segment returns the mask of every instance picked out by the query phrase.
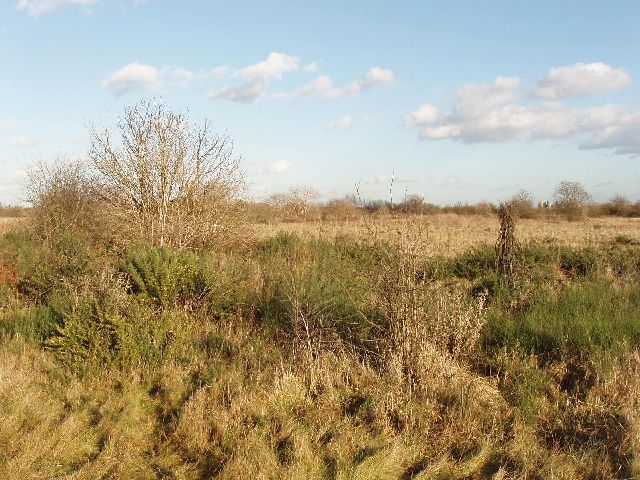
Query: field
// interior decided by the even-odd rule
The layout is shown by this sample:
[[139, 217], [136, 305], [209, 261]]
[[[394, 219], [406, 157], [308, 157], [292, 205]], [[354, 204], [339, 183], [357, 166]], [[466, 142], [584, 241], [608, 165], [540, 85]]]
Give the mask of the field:
[[[379, 239], [389, 241], [411, 238], [418, 243], [422, 252], [426, 255], [455, 255], [482, 244], [493, 244], [496, 240], [499, 224], [497, 216], [473, 215], [460, 215], [452, 213], [405, 217], [368, 217], [347, 221], [276, 222], [269, 224], [257, 224], [252, 227], [259, 238], [271, 237], [282, 231], [306, 235], [318, 236], [330, 239], [343, 236], [356, 241], [360, 238], [374, 236]], [[569, 222], [560, 217], [551, 217], [544, 219], [521, 219], [518, 224], [518, 238], [523, 242], [535, 241], [540, 242], [556, 241], [568, 246], [577, 247], [600, 246], [608, 244], [618, 236], [627, 236], [631, 238], [640, 238], [640, 218], [602, 217], [585, 218], [575, 222]]]
[[603, 216], [571, 221], [555, 216], [515, 220], [517, 248], [509, 259], [510, 271], [501, 270], [501, 249], [495, 247], [501, 225], [496, 215], [438, 214], [418, 216], [363, 216], [347, 221], [262, 222], [243, 226], [242, 244], [186, 250], [142, 244], [116, 245], [76, 230], [59, 230], [45, 239], [25, 220], [0, 220], [0, 479], [238, 479], [243, 478], [340, 479], [628, 479], [640, 476], [640, 219]]

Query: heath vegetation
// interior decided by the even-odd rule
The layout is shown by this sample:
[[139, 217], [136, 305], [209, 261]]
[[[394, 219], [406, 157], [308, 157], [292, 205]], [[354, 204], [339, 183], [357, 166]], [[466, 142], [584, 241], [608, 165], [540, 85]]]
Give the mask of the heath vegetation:
[[195, 128], [186, 117], [147, 102], [127, 110], [117, 130], [93, 130], [89, 165], [67, 162], [35, 168], [29, 188], [27, 219], [9, 227], [0, 240], [0, 479], [210, 479], [265, 478], [371, 479], [630, 479], [640, 475], [640, 230], [635, 218], [639, 206], [617, 196], [607, 205], [593, 206], [578, 183], [562, 182], [550, 207], [535, 205], [530, 194], [521, 190], [507, 204], [439, 207], [411, 195], [398, 205], [365, 204], [355, 197], [319, 204], [314, 190], [301, 187], [262, 203], [242, 200], [243, 175], [228, 138], [214, 133], [208, 123]]

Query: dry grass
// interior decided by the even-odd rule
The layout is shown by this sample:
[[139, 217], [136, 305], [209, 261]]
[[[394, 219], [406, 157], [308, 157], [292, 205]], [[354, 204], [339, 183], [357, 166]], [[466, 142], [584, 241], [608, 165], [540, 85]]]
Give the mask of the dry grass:
[[[84, 287], [124, 302], [120, 313], [137, 312], [134, 324], [140, 331], [161, 331], [163, 312], [169, 319], [167, 336], [149, 336], [151, 343], [119, 342], [125, 358], [144, 358], [137, 348], [159, 349], [153, 361], [105, 364], [84, 374], [67, 369], [54, 350], [47, 350], [22, 327], [32, 304], [7, 281], [3, 293], [8, 300], [0, 309], [0, 479], [185, 479], [420, 479], [631, 479], [640, 472], [640, 423], [637, 400], [640, 390], [640, 358], [633, 348], [598, 362], [589, 358], [550, 358], [543, 364], [536, 356], [505, 348], [488, 355], [482, 342], [492, 300], [483, 295], [473, 299], [455, 286], [421, 281], [422, 255], [458, 253], [480, 243], [493, 244], [499, 226], [496, 217], [436, 215], [401, 219], [377, 218], [366, 221], [283, 224], [257, 228], [264, 239], [284, 229], [327, 238], [346, 236], [363, 242], [382, 238], [398, 246], [399, 256], [357, 257], [366, 274], [339, 267], [334, 243], [277, 238], [269, 251], [258, 247], [239, 274], [230, 256], [211, 261], [219, 271], [206, 309], [191, 302], [141, 305], [123, 287], [97, 276]], [[640, 225], [637, 220], [608, 218], [577, 222], [522, 219], [518, 225], [520, 239], [552, 237], [571, 246], [606, 243], [620, 234], [638, 240]], [[366, 322], [382, 317], [387, 323], [378, 347], [365, 355], [354, 339], [340, 340], [323, 321], [335, 320], [350, 303], [352, 295], [368, 303]], [[265, 306], [291, 299], [290, 309], [280, 309], [306, 328], [287, 330], [287, 324], [268, 323]], [[224, 310], [218, 296], [239, 286], [248, 290]], [[344, 287], [362, 279], [367, 278], [368, 295]], [[271, 283], [281, 288], [289, 280], [293, 287], [281, 294], [268, 288]], [[352, 254], [378, 254], [365, 248], [350, 250]], [[277, 263], [278, 255], [286, 255], [289, 262]]]
[[[392, 242], [409, 234], [420, 242], [418, 246], [424, 254], [455, 255], [482, 244], [493, 244], [499, 229], [499, 222], [496, 216], [446, 214], [433, 214], [435, 215], [406, 217], [372, 216], [355, 220], [343, 221], [255, 224], [253, 228], [259, 238], [270, 237], [281, 231], [286, 231], [332, 239], [339, 236], [355, 239], [375, 237]], [[569, 221], [559, 218], [519, 219], [517, 229], [518, 241], [525, 243], [530, 240], [553, 241], [573, 247], [595, 246], [608, 243], [617, 236], [623, 235], [640, 241], [640, 218], [599, 217], [597, 218], [585, 218], [578, 221]]]
[[16, 229], [25, 224], [25, 218], [9, 217], [0, 217], [0, 235], [3, 235], [8, 232]]

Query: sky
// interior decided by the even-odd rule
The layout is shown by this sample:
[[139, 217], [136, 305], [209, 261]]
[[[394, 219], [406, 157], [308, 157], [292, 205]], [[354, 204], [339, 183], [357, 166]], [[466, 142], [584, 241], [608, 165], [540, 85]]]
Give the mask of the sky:
[[434, 204], [504, 200], [523, 187], [537, 200], [548, 200], [561, 180], [580, 181], [598, 202], [619, 194], [640, 201], [640, 1], [485, 1], [335, 1], [57, 0], [0, 0], [0, 203], [23, 204], [25, 173], [34, 162], [66, 158], [85, 159], [89, 148], [87, 130], [92, 125], [113, 127], [126, 107], [146, 98], [165, 103], [170, 109], [189, 113], [195, 123], [210, 119], [216, 130], [231, 136], [248, 178], [247, 196], [257, 199], [300, 185], [312, 186], [325, 200], [359, 192], [363, 198], [388, 198], [392, 175], [394, 199], [415, 194]]

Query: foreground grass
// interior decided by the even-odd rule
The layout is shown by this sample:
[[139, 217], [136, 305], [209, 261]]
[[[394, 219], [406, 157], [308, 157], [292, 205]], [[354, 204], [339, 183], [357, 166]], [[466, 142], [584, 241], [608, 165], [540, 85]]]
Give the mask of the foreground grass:
[[636, 402], [640, 391], [638, 245], [620, 240], [584, 249], [549, 243], [530, 243], [524, 250], [522, 275], [517, 290], [504, 290], [492, 270], [492, 248], [479, 246], [452, 258], [425, 257], [414, 238], [398, 240], [391, 249], [384, 239], [324, 239], [285, 233], [259, 242], [246, 252], [178, 252], [141, 245], [124, 251], [91, 244], [79, 235], [62, 234], [44, 244], [25, 232], [5, 235], [0, 247], [0, 478], [142, 478], [326, 478], [437, 479], [488, 478], [633, 478], [640, 473], [638, 456], [640, 424]]

